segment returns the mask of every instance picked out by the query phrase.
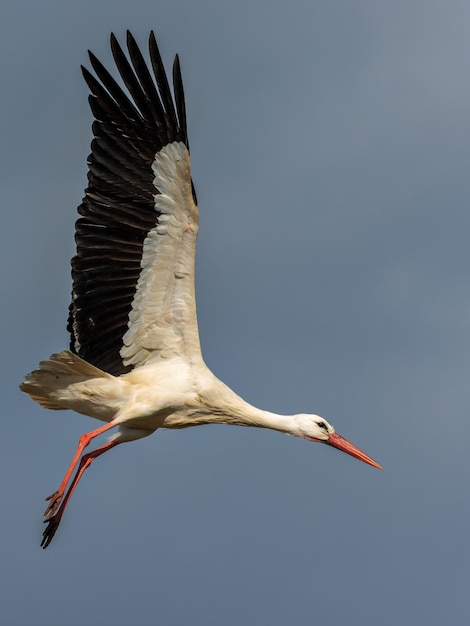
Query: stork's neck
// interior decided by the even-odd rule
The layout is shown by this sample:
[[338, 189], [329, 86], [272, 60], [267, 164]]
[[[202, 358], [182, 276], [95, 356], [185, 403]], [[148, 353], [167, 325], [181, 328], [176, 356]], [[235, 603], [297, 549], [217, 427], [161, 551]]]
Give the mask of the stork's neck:
[[240, 425], [250, 426], [270, 429], [289, 434], [298, 434], [298, 427], [294, 415], [286, 415], [278, 414], [255, 407], [244, 401], [244, 406], [239, 408], [241, 408], [241, 418]]
[[217, 384], [202, 397], [204, 407], [207, 411], [202, 419], [206, 423], [221, 423], [242, 426], [268, 428], [289, 434], [298, 435], [299, 430], [295, 415], [281, 415], [255, 407], [236, 394], [221, 381], [217, 380]]

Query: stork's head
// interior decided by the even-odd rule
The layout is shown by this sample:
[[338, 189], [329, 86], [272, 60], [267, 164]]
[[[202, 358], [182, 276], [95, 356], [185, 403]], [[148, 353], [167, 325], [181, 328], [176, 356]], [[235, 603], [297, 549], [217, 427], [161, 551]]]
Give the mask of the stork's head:
[[295, 420], [299, 431], [299, 436], [308, 440], [327, 444], [336, 448], [362, 461], [379, 469], [383, 467], [351, 443], [340, 435], [336, 433], [334, 427], [323, 418], [317, 415], [300, 414], [295, 416]]

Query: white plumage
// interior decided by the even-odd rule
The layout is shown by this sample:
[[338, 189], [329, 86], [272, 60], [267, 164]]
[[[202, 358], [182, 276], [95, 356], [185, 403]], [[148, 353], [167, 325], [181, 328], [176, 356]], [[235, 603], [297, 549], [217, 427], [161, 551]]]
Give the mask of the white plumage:
[[[72, 262], [73, 289], [68, 328], [71, 334], [70, 349], [51, 356], [26, 377], [20, 388], [43, 407], [51, 409], [70, 409], [105, 422], [102, 426], [82, 436], [71, 463], [58, 489], [48, 498], [42, 547], [47, 547], [54, 536], [69, 499], [87, 466], [99, 455], [122, 442], [145, 437], [159, 428], [178, 428], [215, 423], [268, 428], [334, 446], [375, 467], [381, 466], [337, 433], [327, 421], [316, 415], [278, 415], [251, 406], [215, 377], [202, 360], [199, 340], [194, 293], [194, 264], [198, 222], [196, 197], [191, 178], [184, 98], [178, 56], [173, 65], [174, 101], [172, 97], [153, 32], [149, 40], [149, 66], [145, 61], [131, 33], [127, 35], [128, 58], [112, 34], [111, 45], [116, 65], [127, 89], [126, 93], [91, 52], [89, 57], [97, 78], [83, 68], [84, 76], [90, 88], [90, 105], [95, 118], [87, 187], [76, 226], [77, 253]], [[82, 453], [93, 438], [114, 427], [117, 431], [108, 442], [88, 454]], [[78, 469], [67, 491], [67, 486], [78, 463]]]

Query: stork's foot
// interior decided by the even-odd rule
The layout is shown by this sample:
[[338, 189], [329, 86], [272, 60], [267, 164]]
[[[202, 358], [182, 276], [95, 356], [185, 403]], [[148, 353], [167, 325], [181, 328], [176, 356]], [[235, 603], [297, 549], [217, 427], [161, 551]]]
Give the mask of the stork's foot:
[[52, 519], [56, 512], [62, 500], [64, 493], [57, 489], [53, 494], [49, 495], [46, 499], [49, 503], [44, 513], [44, 521], [46, 522]]
[[44, 550], [49, 545], [53, 538], [59, 526], [60, 522], [60, 516], [55, 515], [43, 521], [46, 523], [47, 521], [47, 526], [43, 534], [43, 537], [41, 542], [41, 546]]

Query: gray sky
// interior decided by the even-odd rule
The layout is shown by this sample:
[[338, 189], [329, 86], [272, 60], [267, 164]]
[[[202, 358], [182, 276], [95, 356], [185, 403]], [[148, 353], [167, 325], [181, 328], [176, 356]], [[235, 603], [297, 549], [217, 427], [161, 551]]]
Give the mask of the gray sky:
[[[3, 623], [78, 626], [84, 624], [237, 626], [241, 624], [463, 624], [468, 622], [469, 512], [470, 234], [469, 188], [470, 140], [470, 6], [468, 2], [346, 0], [273, 2], [269, 0], [137, 2], [103, 0], [20, 2], [5, 3], [0, 21], [2, 242], [3, 426], [0, 460], [3, 489], [1, 582]], [[194, 177], [199, 198], [201, 225], [197, 262], [198, 313], [205, 360], [215, 373], [251, 403], [276, 412], [317, 412], [333, 423], [338, 431], [384, 465], [383, 473], [323, 446], [269, 432], [227, 427], [210, 427], [163, 433], [120, 447], [97, 461], [79, 486], [53, 544], [44, 552], [39, 548], [44, 497], [57, 488], [81, 434], [98, 425], [84, 416], [43, 410], [18, 391], [18, 382], [44, 358], [68, 345], [65, 328], [70, 289], [69, 260], [74, 251], [73, 225], [86, 182], [86, 162], [91, 136], [86, 87], [79, 71], [89, 47], [110, 66], [109, 31], [122, 38], [128, 27], [143, 46], [154, 27], [167, 67], [179, 51], [185, 84]]]

